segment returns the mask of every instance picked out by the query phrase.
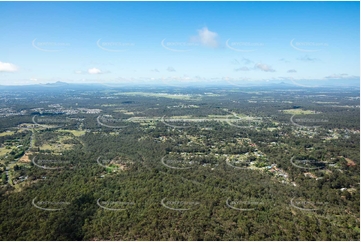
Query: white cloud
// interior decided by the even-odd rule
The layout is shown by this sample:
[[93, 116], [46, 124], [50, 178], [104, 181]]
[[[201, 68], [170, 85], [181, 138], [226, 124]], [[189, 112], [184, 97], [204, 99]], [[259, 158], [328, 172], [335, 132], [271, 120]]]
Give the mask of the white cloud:
[[159, 72], [159, 70], [155, 68], [155, 69], [150, 70], [153, 72]]
[[218, 38], [218, 34], [207, 29], [209, 28], [205, 27], [203, 29], [199, 30], [198, 31], [198, 36], [195, 36], [191, 38], [191, 41], [200, 43], [205, 46], [215, 48], [219, 46], [219, 43], [217, 39]]
[[9, 63], [0, 62], [0, 72], [15, 72], [19, 69], [18, 68], [16, 65]]
[[39, 79], [35, 78], [30, 78], [30, 81], [37, 81]]
[[347, 74], [344, 73], [340, 74], [335, 74], [324, 77], [327, 79], [358, 79], [361, 77], [357, 76], [350, 76]]
[[88, 68], [88, 73], [91, 74], [100, 74], [103, 72], [99, 69], [95, 68], [90, 68], [89, 70]]
[[274, 72], [276, 71], [269, 66], [270, 65], [260, 63], [256, 63], [258, 64], [255, 64], [254, 68], [257, 69], [261, 70], [265, 72]]
[[167, 71], [172, 72], [176, 72], [176, 71], [173, 67], [169, 66], [167, 69]]
[[73, 72], [76, 74], [83, 74], [83, 71], [78, 70]]
[[298, 72], [294, 69], [291, 69], [286, 72], [290, 73], [294, 73]]

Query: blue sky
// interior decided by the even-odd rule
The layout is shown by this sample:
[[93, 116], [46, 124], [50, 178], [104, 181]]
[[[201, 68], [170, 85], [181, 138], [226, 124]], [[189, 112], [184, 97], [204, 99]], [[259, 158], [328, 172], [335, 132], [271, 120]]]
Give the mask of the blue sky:
[[137, 82], [156, 83], [169, 82], [180, 83], [230, 81], [235, 82], [280, 81], [284, 80], [335, 81], [359, 80], [360, 52], [360, 25], [359, 2], [110, 2], [0, 2], [0, 85], [48, 83], [59, 81], [78, 83], [125, 83]]

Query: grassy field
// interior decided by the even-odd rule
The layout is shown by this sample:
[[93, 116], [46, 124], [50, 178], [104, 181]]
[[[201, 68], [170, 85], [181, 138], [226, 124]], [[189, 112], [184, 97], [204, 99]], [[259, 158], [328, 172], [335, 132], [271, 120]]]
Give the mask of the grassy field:
[[1, 147], [3, 148], [0, 148], [0, 157], [4, 156], [12, 150], [10, 149], [6, 149], [5, 147]]
[[[56, 142], [46, 143], [39, 147], [42, 150], [50, 150], [56, 152], [60, 152], [64, 150], [71, 149], [73, 146], [73, 144], [64, 144], [63, 141], [66, 140], [72, 139], [74, 138], [70, 135], [67, 135], [63, 136], [59, 136]], [[68, 133], [73, 133], [73, 132], [65, 130], [63, 132]], [[77, 135], [80, 136], [78, 132], [77, 134], [76, 130], [72, 130], [75, 131]], [[63, 131], [59, 130], [58, 131], [58, 132], [62, 132]], [[78, 131], [81, 132], [83, 131]], [[85, 134], [85, 131], [84, 132]]]
[[75, 136], [78, 137], [83, 135], [87, 132], [79, 130], [57, 130], [57, 132], [60, 132], [71, 133]]
[[45, 144], [39, 147], [42, 150], [48, 150], [56, 152], [60, 152], [67, 149], [71, 149], [72, 147], [72, 145], [70, 144]]
[[4, 147], [1, 147], [0, 150], [0, 157], [4, 156], [9, 153], [14, 149], [16, 149], [16, 146], [10, 146], [10, 149], [6, 149], [5, 145]]
[[13, 131], [9, 131], [11, 132], [4, 132], [0, 133], [0, 136], [7, 136], [12, 135], [16, 132]]

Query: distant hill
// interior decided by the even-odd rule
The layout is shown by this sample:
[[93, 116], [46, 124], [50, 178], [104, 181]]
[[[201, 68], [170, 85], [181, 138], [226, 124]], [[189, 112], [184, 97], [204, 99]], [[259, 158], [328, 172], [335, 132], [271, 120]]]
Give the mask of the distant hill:
[[83, 89], [101, 89], [129, 87], [177, 87], [181, 88], [194, 87], [229, 87], [233, 86], [238, 87], [281, 87], [285, 88], [290, 87], [318, 88], [327, 87], [353, 87], [360, 88], [360, 80], [340, 80], [336, 79], [334, 80], [299, 80], [295, 81], [289, 80], [250, 81], [223, 81], [201, 82], [170, 82], [156, 81], [151, 83], [138, 81], [139, 82], [127, 83], [124, 82], [120, 83], [70, 83], [59, 81], [52, 83], [41, 84], [21, 85], [11, 86], [13, 85], [0, 85], [0, 89], [12, 90], [14, 88], [18, 90], [23, 88], [29, 90], [47, 88], [60, 88]]

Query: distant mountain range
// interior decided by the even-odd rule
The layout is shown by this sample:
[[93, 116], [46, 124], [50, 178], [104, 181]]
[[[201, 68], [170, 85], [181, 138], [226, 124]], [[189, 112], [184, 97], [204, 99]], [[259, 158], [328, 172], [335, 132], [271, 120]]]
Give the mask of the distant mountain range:
[[40, 84], [24, 85], [18, 85], [14, 86], [10, 85], [0, 85], [0, 89], [15, 89], [24, 88], [29, 90], [33, 89], [46, 88], [61, 88], [84, 89], [114, 88], [129, 87], [133, 86], [138, 87], [152, 87], [150, 86], [159, 87], [205, 87], [207, 86], [212, 87], [216, 86], [221, 87], [258, 87], [297, 87], [309, 88], [336, 87], [349, 87], [360, 88], [360, 80], [336, 80], [326, 80], [322, 81], [318, 80], [312, 81], [309, 80], [305, 81], [295, 81], [289, 80], [277, 81], [273, 80], [265, 81], [228, 81], [196, 82], [175, 82], [177, 81], [167, 82], [162, 81], [156, 82], [142, 82], [124, 83], [126, 82], [118, 83], [71, 83], [63, 82], [59, 81], [54, 83]]

